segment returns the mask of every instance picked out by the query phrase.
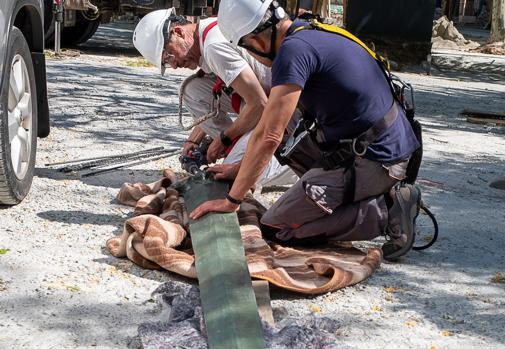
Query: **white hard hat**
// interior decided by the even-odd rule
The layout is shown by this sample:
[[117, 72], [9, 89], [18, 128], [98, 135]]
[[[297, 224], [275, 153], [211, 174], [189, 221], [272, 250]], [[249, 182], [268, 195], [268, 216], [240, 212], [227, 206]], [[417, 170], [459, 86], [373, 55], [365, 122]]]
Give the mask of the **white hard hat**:
[[219, 5], [218, 20], [220, 30], [227, 40], [236, 46], [241, 38], [255, 30], [264, 16], [273, 0], [222, 0]]
[[144, 58], [159, 69], [163, 76], [166, 68], [162, 65], [162, 56], [165, 42], [163, 30], [167, 30], [170, 26], [170, 22], [165, 23], [171, 14], [175, 15], [175, 8], [152, 11], [146, 15], [140, 20], [135, 29], [133, 35], [133, 43], [136, 49], [141, 53]]

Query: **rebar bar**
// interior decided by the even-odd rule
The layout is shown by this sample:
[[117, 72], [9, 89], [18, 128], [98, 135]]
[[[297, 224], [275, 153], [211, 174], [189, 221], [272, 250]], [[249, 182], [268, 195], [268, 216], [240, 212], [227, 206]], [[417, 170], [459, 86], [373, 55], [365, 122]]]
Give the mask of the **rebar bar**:
[[81, 175], [81, 177], [87, 177], [103, 173], [112, 171], [129, 166], [131, 166], [143, 163], [157, 160], [166, 157], [171, 156], [176, 152], [180, 150], [174, 150], [173, 152], [161, 154], [152, 158], [144, 159], [137, 161], [136, 161], [129, 163], [123, 164], [108, 168], [100, 169], [89, 171]]
[[63, 172], [73, 172], [93, 168], [98, 168], [115, 164], [138, 159], [144, 157], [150, 157], [163, 154], [167, 152], [171, 153], [175, 153], [179, 149], [166, 149], [162, 147], [159, 149], [151, 150], [147, 151], [147, 150], [142, 151], [123, 155], [100, 159], [79, 163], [75, 165], [66, 166], [58, 169], [58, 171]]
[[45, 164], [46, 167], [65, 165], [75, 163], [88, 161], [92, 161], [106, 159], [110, 159], [135, 154], [139, 154], [141, 153], [155, 151], [164, 149], [164, 147], [160, 146], [161, 147], [157, 147], [144, 150], [137, 152], [131, 153], [127, 153], [112, 155], [103, 156], [86, 158], [71, 160], [67, 161], [57, 162]]

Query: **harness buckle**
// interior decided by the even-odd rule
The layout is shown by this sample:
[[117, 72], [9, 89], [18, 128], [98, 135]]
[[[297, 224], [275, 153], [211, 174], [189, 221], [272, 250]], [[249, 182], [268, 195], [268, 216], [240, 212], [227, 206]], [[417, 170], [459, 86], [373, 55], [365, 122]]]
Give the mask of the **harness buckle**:
[[308, 135], [315, 130], [316, 126], [315, 122], [311, 122], [311, 124], [307, 127], [305, 118], [301, 118], [298, 123], [293, 134], [289, 137], [280, 153], [280, 157], [287, 157], [292, 154], [292, 153], [299, 143]]
[[215, 111], [216, 115], [219, 113], [220, 109], [220, 103], [221, 93], [217, 94], [214, 94], [214, 98], [212, 99], [211, 108], [211, 112], [214, 113]]
[[[359, 142], [359, 144], [358, 141], [359, 138], [354, 138], [352, 141], [352, 151], [353, 151], [355, 155], [360, 157], [364, 156], [366, 152], [368, 147], [367, 146], [363, 146], [363, 144]], [[361, 152], [357, 150], [357, 145], [358, 143], [362, 148]]]

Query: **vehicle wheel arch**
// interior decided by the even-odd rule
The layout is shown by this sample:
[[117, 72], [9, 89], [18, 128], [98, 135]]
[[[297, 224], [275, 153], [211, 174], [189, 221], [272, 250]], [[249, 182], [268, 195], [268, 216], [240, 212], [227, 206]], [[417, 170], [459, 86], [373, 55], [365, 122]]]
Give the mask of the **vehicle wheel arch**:
[[22, 0], [17, 2], [16, 7], [13, 13], [11, 25], [17, 27], [23, 34], [32, 52], [36, 52], [43, 53], [44, 47], [44, 32], [43, 23], [44, 13], [41, 13], [38, 8], [39, 2], [30, 0]]
[[36, 82], [38, 111], [38, 136], [42, 138], [48, 136], [50, 131], [49, 118], [49, 112], [47, 98], [47, 91], [46, 74], [44, 50], [44, 27], [43, 23], [44, 13], [44, 8], [39, 9], [40, 3], [38, 0], [20, 0], [16, 3], [11, 20], [11, 29], [14, 25], [21, 31], [30, 49], [36, 77]]

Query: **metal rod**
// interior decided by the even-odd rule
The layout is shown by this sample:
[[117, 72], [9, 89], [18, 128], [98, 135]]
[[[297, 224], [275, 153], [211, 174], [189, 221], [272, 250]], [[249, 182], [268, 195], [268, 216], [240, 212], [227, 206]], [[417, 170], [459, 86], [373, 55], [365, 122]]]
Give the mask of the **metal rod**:
[[83, 177], [87, 177], [99, 174], [116, 170], [124, 167], [131, 166], [139, 164], [156, 160], [173, 155], [176, 151], [172, 151], [174, 152], [162, 154], [152, 158], [147, 159], [143, 159], [135, 162], [119, 165], [110, 168], [100, 169], [88, 172], [85, 173], [80, 176]]
[[93, 168], [98, 168], [115, 164], [119, 163], [123, 163], [141, 158], [151, 157], [156, 155], [165, 153], [167, 150], [157, 150], [159, 151], [148, 152], [132, 155], [127, 155], [122, 157], [118, 157], [109, 159], [105, 159], [76, 164], [77, 165], [71, 165], [58, 169], [58, 171], [63, 172], [73, 172]]
[[87, 161], [91, 161], [105, 159], [109, 159], [131, 155], [134, 155], [149, 152], [165, 149], [161, 145], [160, 147], [156, 147], [132, 153], [127, 153], [112, 155], [102, 156], [98, 157], [94, 157], [79, 159], [67, 161], [45, 164], [45, 166], [52, 166], [63, 165], [81, 162]]
[[61, 53], [61, 24], [63, 23], [64, 19], [63, 15], [64, 13], [64, 0], [53, 0], [53, 11], [55, 23], [55, 54], [58, 55]]
[[57, 20], [56, 22], [55, 20], [55, 54], [59, 55], [61, 52], [61, 22]]
[[141, 157], [150, 156], [161, 154], [168, 150], [162, 149], [160, 150], [129, 154], [96, 160], [93, 161], [83, 162], [73, 165], [66, 166], [58, 169], [59, 172], [68, 172], [77, 171], [90, 168], [97, 167], [101, 167], [123, 162], [136, 159]]
[[157, 151], [139, 154], [132, 156], [133, 155], [128, 156], [109, 159], [98, 160], [85, 163], [78, 164], [76, 165], [72, 165], [59, 169], [60, 172], [71, 172], [80, 171], [86, 169], [97, 168], [101, 168], [113, 165], [115, 164], [128, 162], [143, 158], [147, 158], [165, 153], [165, 149], [161, 151]]

